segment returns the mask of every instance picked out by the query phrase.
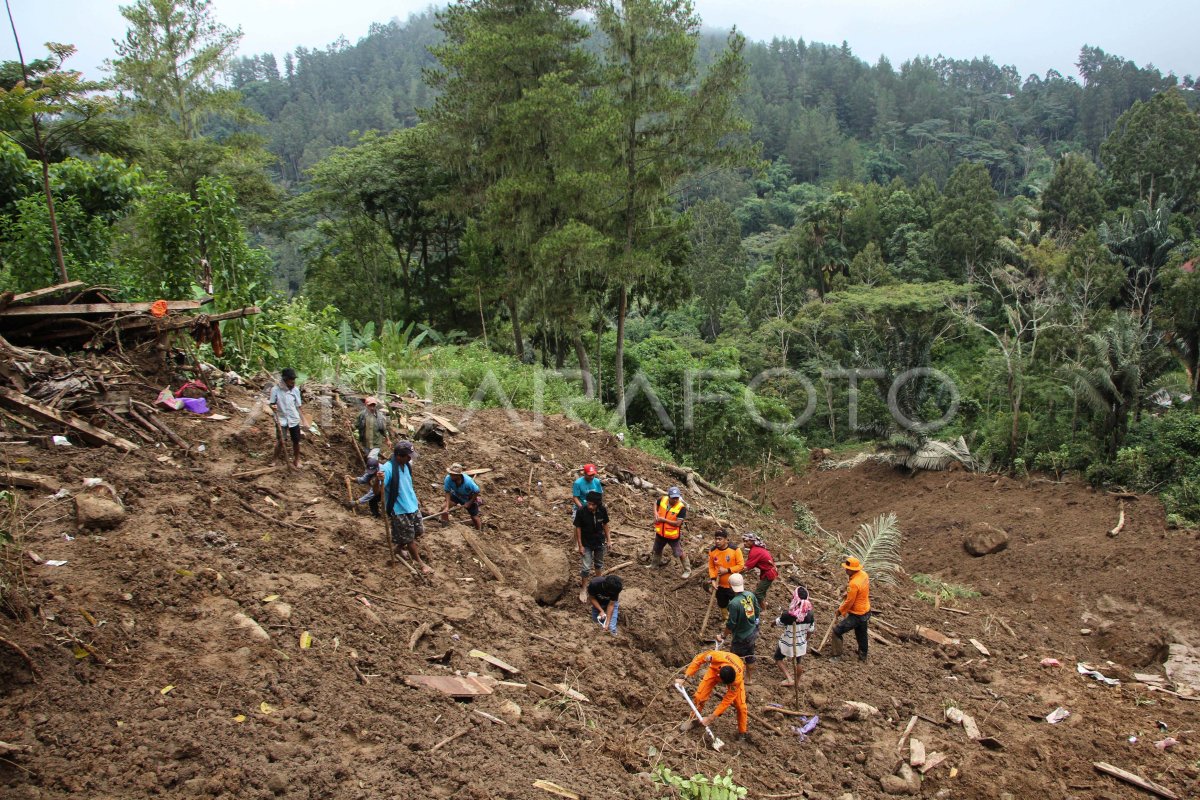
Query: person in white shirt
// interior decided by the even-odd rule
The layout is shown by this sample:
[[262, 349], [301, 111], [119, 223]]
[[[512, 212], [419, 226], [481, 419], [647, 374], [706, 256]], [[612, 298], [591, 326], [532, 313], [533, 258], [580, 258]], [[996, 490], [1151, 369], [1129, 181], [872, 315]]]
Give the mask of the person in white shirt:
[[282, 370], [280, 382], [272, 386], [268, 402], [274, 413], [279, 428], [276, 440], [275, 460], [284, 455], [283, 433], [286, 432], [291, 439], [293, 456], [291, 468], [300, 468], [301, 411], [302, 402], [300, 390], [296, 385], [296, 371], [289, 367]]

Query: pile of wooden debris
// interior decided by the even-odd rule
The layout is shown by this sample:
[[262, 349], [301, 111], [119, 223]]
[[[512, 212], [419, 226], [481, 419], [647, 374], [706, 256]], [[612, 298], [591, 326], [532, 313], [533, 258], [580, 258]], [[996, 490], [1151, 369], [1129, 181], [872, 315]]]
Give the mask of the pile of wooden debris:
[[260, 312], [255, 306], [213, 315], [193, 314], [212, 299], [142, 303], [112, 303], [103, 287], [87, 287], [76, 281], [21, 294], [0, 293], [0, 442], [27, 441], [48, 447], [69, 443], [109, 446], [128, 452], [162, 440], [187, 450], [189, 446], [160, 419], [156, 408], [134, 398], [130, 388], [159, 391], [139, 379], [141, 372], [129, 352], [143, 347], [155, 350], [161, 366], [170, 350], [171, 335], [186, 331], [199, 341], [220, 345], [220, 320], [244, 317]]

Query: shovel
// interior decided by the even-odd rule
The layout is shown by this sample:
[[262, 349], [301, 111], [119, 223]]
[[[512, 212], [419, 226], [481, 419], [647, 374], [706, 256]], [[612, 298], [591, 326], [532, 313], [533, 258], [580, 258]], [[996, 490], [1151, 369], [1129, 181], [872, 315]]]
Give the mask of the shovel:
[[[695, 715], [697, 721], [702, 721], [703, 717], [693, 702], [686, 689], [682, 686], [675, 684], [676, 688], [684, 698]], [[716, 736], [708, 726], [704, 726], [706, 735], [711, 739], [711, 746], [716, 751], [721, 751], [724, 746], [724, 742]]]

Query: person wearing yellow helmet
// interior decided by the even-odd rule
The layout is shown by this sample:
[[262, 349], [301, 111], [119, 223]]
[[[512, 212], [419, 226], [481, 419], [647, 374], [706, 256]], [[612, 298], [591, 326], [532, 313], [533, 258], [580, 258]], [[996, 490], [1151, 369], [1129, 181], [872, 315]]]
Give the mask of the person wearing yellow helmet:
[[[850, 556], [842, 562], [848, 581], [846, 596], [838, 609], [838, 615], [845, 615], [835, 626], [833, 633], [838, 637], [839, 645], [843, 635], [851, 630], [854, 631], [858, 648], [858, 661], [865, 662], [868, 657], [868, 626], [871, 610], [869, 598], [869, 577], [858, 558]], [[840, 651], [840, 646], [834, 649]]]

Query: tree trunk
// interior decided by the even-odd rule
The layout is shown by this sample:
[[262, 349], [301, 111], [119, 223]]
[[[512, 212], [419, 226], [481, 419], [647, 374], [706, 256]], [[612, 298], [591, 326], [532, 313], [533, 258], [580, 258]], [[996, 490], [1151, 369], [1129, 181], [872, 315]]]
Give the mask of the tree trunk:
[[579, 368], [581, 372], [581, 381], [583, 390], [586, 396], [591, 397], [595, 397], [594, 390], [594, 383], [587, 351], [580, 333], [576, 331], [573, 336], [573, 344], [579, 364]]
[[507, 299], [507, 304], [509, 309], [513, 327], [515, 350], [516, 357], [519, 361], [523, 361], [525, 353], [523, 340], [519, 318], [517, 311], [517, 306], [515, 298], [511, 296]]
[[617, 408], [620, 422], [623, 426], [626, 422], [625, 396], [623, 358], [624, 352], [624, 340], [625, 324], [628, 306], [628, 288], [623, 284], [620, 290], [618, 308], [614, 374]]
[[50, 182], [47, 158], [43, 143], [38, 132], [38, 126], [36, 118], [33, 123], [41, 161], [43, 184], [52, 236], [55, 255], [61, 281], [65, 283], [69, 282], [68, 274], [66, 269]]

